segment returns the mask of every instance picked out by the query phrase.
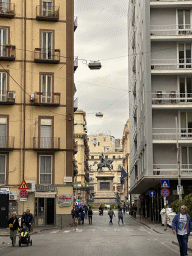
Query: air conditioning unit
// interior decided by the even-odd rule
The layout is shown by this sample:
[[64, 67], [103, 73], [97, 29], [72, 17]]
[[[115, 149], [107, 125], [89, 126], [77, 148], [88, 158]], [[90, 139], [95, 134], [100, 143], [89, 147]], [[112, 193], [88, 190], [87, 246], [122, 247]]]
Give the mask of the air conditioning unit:
[[26, 179], [27, 186], [28, 184], [29, 189], [27, 189], [27, 192], [35, 192], [35, 181], [28, 180], [28, 182]]
[[14, 92], [8, 92], [8, 99], [15, 99], [16, 95], [16, 93]]
[[17, 200], [17, 194], [9, 194], [9, 200]]
[[35, 95], [33, 94], [31, 94], [30, 99], [32, 101], [36, 100], [35, 99]]

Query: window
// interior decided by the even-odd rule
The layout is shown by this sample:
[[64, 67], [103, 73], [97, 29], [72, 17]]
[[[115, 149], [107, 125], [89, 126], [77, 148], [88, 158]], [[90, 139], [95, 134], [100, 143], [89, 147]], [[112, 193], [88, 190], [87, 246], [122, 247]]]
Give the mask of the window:
[[0, 148], [6, 148], [7, 144], [7, 118], [5, 117], [0, 117]]
[[100, 182], [100, 190], [110, 190], [110, 182]]
[[8, 0], [0, 0], [0, 12], [7, 13], [8, 10], [9, 12], [9, 9]]
[[186, 34], [187, 31], [185, 30], [190, 30], [190, 10], [178, 10], [178, 24], [179, 34]]
[[94, 144], [94, 147], [96, 147], [96, 144]]
[[52, 184], [52, 156], [50, 155], [40, 155], [39, 158], [39, 183], [42, 184]]
[[89, 142], [89, 138], [87, 138], [87, 142]]
[[7, 73], [3, 72], [0, 72], [0, 101], [6, 101], [7, 99]]
[[179, 63], [183, 63], [183, 65], [179, 65], [179, 68], [191, 68], [191, 65], [187, 65], [187, 63], [191, 63], [191, 44], [179, 44]]
[[52, 101], [52, 75], [47, 75], [43, 74], [45, 75], [41, 75], [41, 91], [43, 94], [41, 97], [41, 102], [44, 103], [51, 103]]
[[8, 55], [8, 49], [3, 45], [8, 44], [8, 28], [0, 28], [0, 56], [3, 57], [7, 57]]
[[104, 142], [106, 142], [106, 137], [104, 137]]
[[98, 146], [100, 146], [100, 142], [98, 142]]
[[46, 1], [44, 0], [42, 3], [42, 10], [43, 16], [49, 16], [49, 13], [53, 11], [53, 5], [51, 0]]
[[91, 159], [94, 160], [94, 156], [91, 156]]
[[111, 149], [107, 146], [104, 147], [104, 152], [109, 152], [109, 149]]
[[40, 130], [40, 147], [43, 148], [51, 148], [52, 146], [52, 119], [41, 119], [40, 124], [41, 125]]
[[181, 150], [181, 163], [182, 161], [181, 167], [181, 171], [184, 170], [191, 170], [192, 168], [192, 147], [182, 147]]
[[94, 138], [93, 141], [94, 144], [97, 144], [97, 138]]
[[113, 159], [115, 159], [115, 156], [113, 156]]
[[192, 81], [191, 77], [187, 77], [183, 78], [181, 77], [179, 78], [180, 94], [180, 99], [181, 97], [180, 101], [183, 102], [192, 102]]
[[0, 184], [6, 184], [6, 155], [0, 154]]
[[121, 183], [121, 176], [118, 176], [118, 183]]
[[52, 57], [53, 43], [53, 32], [51, 31], [42, 31], [42, 54], [41, 58], [44, 59], [52, 59], [53, 55]]

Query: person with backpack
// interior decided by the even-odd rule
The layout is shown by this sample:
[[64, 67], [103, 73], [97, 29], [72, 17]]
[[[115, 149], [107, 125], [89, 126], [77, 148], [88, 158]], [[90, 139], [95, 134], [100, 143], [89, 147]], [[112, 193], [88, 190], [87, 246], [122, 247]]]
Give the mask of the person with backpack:
[[89, 207], [88, 212], [89, 225], [92, 224], [92, 218], [93, 212], [91, 208], [92, 207]]
[[115, 216], [114, 212], [110, 206], [110, 209], [108, 213], [108, 214], [110, 218], [109, 224], [112, 225], [113, 225], [112, 218], [113, 220], [113, 216]]
[[120, 206], [118, 209], [118, 223], [120, 226], [120, 220], [121, 220], [123, 225], [124, 225], [123, 220], [123, 216], [122, 209]]

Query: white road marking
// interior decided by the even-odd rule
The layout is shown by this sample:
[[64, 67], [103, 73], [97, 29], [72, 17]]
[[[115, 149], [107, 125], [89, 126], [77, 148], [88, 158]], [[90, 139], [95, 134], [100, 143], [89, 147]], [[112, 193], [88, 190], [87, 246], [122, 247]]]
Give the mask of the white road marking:
[[52, 231], [51, 234], [53, 234], [58, 233], [58, 229], [57, 231]]
[[142, 226], [140, 226], [139, 231], [145, 231], [149, 233], [150, 234], [152, 233], [150, 232]]
[[81, 228], [80, 230], [76, 230], [76, 232], [82, 232], [83, 230]]
[[119, 232], [121, 230], [119, 229], [114, 229], [115, 232]]
[[132, 230], [128, 228], [127, 227], [127, 231], [135, 231], [133, 230]]
[[161, 244], [162, 244], [166, 247], [175, 252], [179, 255], [180, 255], [180, 253], [169, 246], [164, 244], [164, 242], [161, 242]]
[[71, 230], [67, 230], [62, 233], [67, 233], [71, 232]]

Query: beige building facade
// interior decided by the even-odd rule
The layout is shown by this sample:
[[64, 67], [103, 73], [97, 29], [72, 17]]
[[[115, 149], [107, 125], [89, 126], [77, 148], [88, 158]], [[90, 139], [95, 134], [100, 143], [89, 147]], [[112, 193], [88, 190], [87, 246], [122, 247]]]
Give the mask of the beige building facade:
[[[89, 170], [90, 168], [89, 177], [89, 182], [90, 190], [93, 196], [92, 202], [94, 205], [107, 204], [117, 204], [117, 192], [123, 195], [124, 188], [121, 184], [121, 170], [123, 158], [123, 153], [118, 146], [118, 150], [115, 149], [115, 139], [113, 136], [106, 134], [101, 134], [97, 135], [88, 135], [88, 144], [90, 149], [89, 160]], [[110, 170], [107, 166], [102, 168], [103, 171], [98, 170], [97, 163], [101, 162], [102, 154], [103, 154], [105, 160], [109, 160], [109, 159], [113, 160]]]
[[[35, 226], [41, 226], [50, 224], [60, 225], [62, 216], [63, 225], [69, 225], [71, 221], [71, 213], [73, 198], [73, 161], [74, 145], [73, 132], [74, 70], [78, 67], [74, 63], [74, 12], [73, 0], [30, 0], [18, 0], [16, 1], [2, 1], [0, 16], [0, 31], [1, 35], [0, 62], [0, 164], [0, 190], [2, 195], [4, 190], [9, 194], [8, 209], [10, 215], [15, 210], [20, 216], [28, 207], [35, 218]], [[24, 179], [30, 187], [26, 199], [22, 199], [18, 187]]]
[[89, 202], [89, 168], [88, 164], [89, 154], [89, 149], [87, 139], [87, 130], [86, 113], [82, 110], [77, 110], [74, 115], [74, 134], [75, 140], [77, 147], [77, 153], [74, 157], [75, 161], [75, 167], [77, 168], [77, 172], [74, 178], [74, 195], [75, 201], [79, 203], [84, 205], [84, 204]]

